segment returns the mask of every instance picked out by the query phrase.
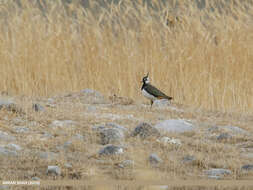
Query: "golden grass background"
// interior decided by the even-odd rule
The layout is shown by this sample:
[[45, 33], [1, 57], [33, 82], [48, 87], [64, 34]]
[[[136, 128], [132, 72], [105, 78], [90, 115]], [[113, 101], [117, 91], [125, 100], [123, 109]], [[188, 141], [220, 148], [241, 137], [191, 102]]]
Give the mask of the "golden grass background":
[[175, 102], [213, 110], [253, 113], [253, 92], [252, 88], [253, 76], [253, 0], [237, 1], [214, 0], [210, 1], [179, 1], [175, 0], [167, 1], [134, 1], [128, 0], [103, 3], [99, 0], [53, 1], [39, 0], [35, 1], [13, 1], [0, 1], [0, 91], [5, 91], [16, 95], [49, 96], [60, 93], [90, 88], [98, 90], [108, 96], [113, 94], [130, 97], [138, 101], [145, 101], [140, 92], [141, 80], [144, 74], [150, 72], [151, 82], [169, 95], [174, 97]]

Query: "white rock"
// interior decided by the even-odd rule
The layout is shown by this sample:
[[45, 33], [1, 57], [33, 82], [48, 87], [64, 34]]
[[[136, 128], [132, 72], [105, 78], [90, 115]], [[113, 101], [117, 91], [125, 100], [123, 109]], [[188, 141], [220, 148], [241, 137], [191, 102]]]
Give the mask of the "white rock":
[[159, 123], [154, 126], [161, 132], [171, 132], [180, 133], [192, 131], [196, 128], [192, 125], [192, 124], [186, 121], [179, 119], [180, 120], [173, 119], [169, 120], [166, 120]]

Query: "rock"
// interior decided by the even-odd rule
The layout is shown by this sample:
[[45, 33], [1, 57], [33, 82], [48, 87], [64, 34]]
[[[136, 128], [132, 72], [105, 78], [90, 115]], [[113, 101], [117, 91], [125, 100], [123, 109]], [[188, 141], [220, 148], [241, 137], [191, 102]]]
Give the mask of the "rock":
[[122, 147], [114, 145], [108, 145], [104, 147], [105, 148], [100, 149], [99, 154], [100, 156], [105, 155], [118, 155], [123, 154], [124, 151]]
[[189, 155], [185, 156], [184, 155], [182, 162], [185, 163], [192, 163], [196, 160], [195, 156]]
[[207, 131], [211, 133], [214, 133], [219, 131], [219, 128], [217, 126], [213, 126], [207, 129]]
[[52, 175], [50, 174], [58, 176], [61, 175], [61, 169], [57, 166], [48, 166], [47, 170], [46, 174], [47, 172], [47, 175]]
[[160, 185], [155, 187], [159, 188], [156, 190], [169, 190], [169, 186], [165, 185]]
[[12, 120], [14, 125], [18, 126], [22, 126], [28, 123], [26, 122], [28, 121], [24, 121], [24, 119], [19, 117], [17, 117]]
[[132, 136], [140, 136], [141, 138], [145, 138], [151, 136], [159, 136], [160, 134], [158, 130], [154, 127], [149, 124], [144, 122], [145, 123], [140, 123], [134, 130], [132, 134]]
[[161, 108], [170, 106], [171, 103], [169, 103], [171, 102], [166, 99], [162, 99], [160, 100], [155, 100], [152, 106], [152, 107], [156, 107]]
[[5, 132], [1, 131], [0, 132], [0, 141], [15, 141], [16, 139], [16, 138], [12, 136]]
[[231, 139], [232, 137], [230, 134], [226, 133], [222, 133], [216, 137], [218, 138], [217, 139], [218, 141], [227, 140]]
[[80, 98], [82, 99], [84, 103], [97, 104], [101, 104], [106, 103], [104, 96], [99, 92], [91, 89], [85, 89], [81, 91], [81, 94], [85, 96], [86, 97]]
[[3, 190], [10, 189], [10, 185], [0, 185], [0, 190]]
[[70, 127], [74, 127], [78, 124], [77, 123], [71, 120], [57, 120], [53, 121], [50, 125], [50, 127], [56, 128], [59, 127], [65, 127], [63, 128]]
[[15, 102], [12, 101], [7, 99], [0, 99], [0, 110], [2, 109], [6, 109], [7, 111], [11, 111], [11, 112], [20, 114], [24, 114], [24, 113], [21, 108], [18, 107]]
[[69, 148], [72, 144], [72, 141], [66, 141], [63, 145], [59, 146], [56, 147], [57, 150], [65, 150]]
[[35, 127], [41, 125], [39, 123], [35, 121], [32, 121], [26, 124], [30, 127]]
[[163, 159], [160, 159], [158, 155], [156, 153], [152, 153], [149, 157], [149, 162], [152, 164], [156, 164], [164, 162], [161, 160]]
[[126, 132], [127, 130], [126, 128], [122, 126], [115, 123], [107, 123], [104, 125], [97, 125], [92, 127], [92, 130], [97, 131], [101, 131], [105, 129], [113, 129], [111, 128], [115, 129], [118, 129], [122, 131], [122, 132]]
[[207, 177], [210, 179], [212, 179], [219, 180], [223, 178], [220, 176], [214, 176], [216, 175], [213, 176], [211, 175]]
[[1, 97], [0, 102], [0, 109], [5, 108], [13, 104], [16, 104], [12, 101], [7, 99], [2, 99]]
[[249, 132], [245, 130], [235, 126], [220, 126], [218, 127], [224, 130], [229, 133], [231, 133], [235, 135], [241, 134], [245, 135], [250, 133]]
[[49, 133], [45, 132], [44, 133], [41, 138], [41, 140], [47, 140], [53, 137], [53, 135]]
[[242, 153], [241, 156], [245, 158], [253, 159], [253, 153]]
[[192, 125], [192, 124], [183, 120], [180, 120], [173, 119], [169, 120], [166, 120], [161, 122], [156, 125], [155, 124], [155, 129], [156, 128], [161, 132], [167, 132], [182, 133], [192, 131], [196, 128]]
[[5, 147], [11, 150], [18, 151], [22, 150], [22, 148], [20, 146], [13, 143], [9, 143], [11, 144], [7, 144]]
[[95, 90], [91, 89], [87, 89], [89, 88], [82, 90], [81, 89], [81, 93], [88, 95], [92, 95], [93, 96], [94, 95], [98, 97], [103, 97], [103, 95], [99, 92]]
[[57, 160], [57, 156], [58, 156], [56, 153], [52, 152], [39, 152], [39, 154], [38, 154], [41, 159], [44, 159], [49, 161], [56, 160]]
[[182, 144], [180, 139], [176, 139], [167, 137], [161, 137], [163, 138], [156, 140], [159, 142], [163, 144], [163, 145], [172, 144], [179, 146], [182, 145]]
[[81, 141], [85, 140], [85, 137], [83, 135], [79, 134], [75, 134], [72, 138], [74, 140], [83, 140]]
[[28, 133], [29, 132], [29, 128], [21, 126], [17, 127], [15, 129], [16, 134], [17, 133]]
[[32, 177], [31, 180], [38, 181], [40, 181], [40, 178], [35, 176], [36, 177]]
[[219, 168], [212, 168], [214, 169], [204, 170], [204, 173], [209, 176], [219, 176], [230, 175], [232, 174], [231, 170]]
[[253, 171], [253, 164], [248, 164], [241, 167], [242, 170]]
[[101, 138], [101, 144], [105, 145], [106, 144], [111, 144], [121, 142], [123, 139], [124, 141], [125, 134], [124, 134], [127, 130], [126, 128], [117, 124], [113, 123], [108, 123], [104, 125], [100, 125], [92, 127], [92, 130], [98, 132]]
[[68, 163], [65, 163], [64, 166], [69, 169], [73, 168], [72, 167], [72, 165]]
[[121, 164], [120, 162], [118, 166], [121, 168], [133, 168], [134, 166], [134, 161], [132, 160], [125, 160], [121, 162]]
[[124, 132], [128, 131], [127, 130], [126, 128], [122, 126], [115, 123], [108, 123], [104, 126], [107, 128], [113, 128], [121, 130]]
[[32, 105], [33, 110], [37, 112], [40, 112], [45, 111], [45, 108], [39, 104], [37, 103], [36, 103]]
[[88, 108], [86, 108], [88, 112], [96, 112], [97, 109], [96, 106], [91, 105], [93, 106], [90, 105], [88, 106], [86, 107]]
[[100, 132], [101, 140], [101, 144], [104, 145], [108, 144], [119, 143], [123, 141], [124, 139], [124, 134], [121, 130], [114, 128], [116, 129], [104, 129]]
[[0, 147], [0, 156], [17, 156], [18, 154], [16, 151], [10, 150], [3, 147]]

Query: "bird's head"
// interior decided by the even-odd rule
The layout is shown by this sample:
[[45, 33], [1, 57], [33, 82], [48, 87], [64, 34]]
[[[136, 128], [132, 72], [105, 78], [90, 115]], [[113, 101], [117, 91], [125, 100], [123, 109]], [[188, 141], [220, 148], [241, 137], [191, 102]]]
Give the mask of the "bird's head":
[[149, 73], [147, 73], [147, 75], [143, 77], [142, 82], [145, 84], [149, 83]]

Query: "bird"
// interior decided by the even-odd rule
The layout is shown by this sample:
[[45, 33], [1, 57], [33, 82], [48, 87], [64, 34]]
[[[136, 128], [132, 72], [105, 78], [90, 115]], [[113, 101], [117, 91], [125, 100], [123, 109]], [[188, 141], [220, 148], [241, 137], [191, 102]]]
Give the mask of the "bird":
[[153, 102], [158, 99], [163, 99], [172, 100], [173, 98], [169, 96], [168, 96], [162, 92], [154, 86], [150, 84], [149, 77], [149, 73], [147, 73], [147, 75], [143, 77], [142, 82], [143, 83], [141, 89], [143, 95], [151, 101], [151, 107], [152, 109]]

